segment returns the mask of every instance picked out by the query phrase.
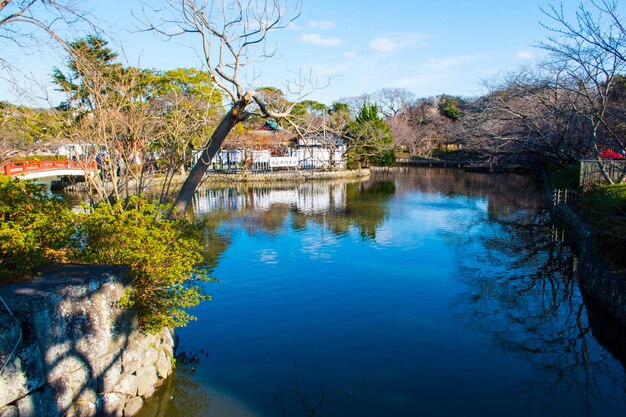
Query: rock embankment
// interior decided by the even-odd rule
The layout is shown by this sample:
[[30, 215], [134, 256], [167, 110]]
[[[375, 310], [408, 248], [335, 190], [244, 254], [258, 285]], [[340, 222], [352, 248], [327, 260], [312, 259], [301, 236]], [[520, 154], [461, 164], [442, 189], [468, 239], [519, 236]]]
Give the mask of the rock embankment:
[[144, 334], [139, 329], [136, 315], [132, 310], [116, 308], [117, 302], [125, 292], [129, 285], [124, 268], [113, 266], [83, 266], [61, 266], [29, 281], [13, 284], [0, 288], [0, 417], [115, 416], [132, 416], [138, 412], [144, 401], [173, 370], [174, 344], [173, 334], [167, 329], [156, 335]]
[[581, 287], [601, 306], [619, 320], [622, 324], [626, 325], [626, 271], [619, 271], [610, 267], [596, 250], [593, 230], [577, 212], [567, 205], [560, 205], [555, 207], [553, 213], [558, 223], [565, 227], [577, 248], [579, 255], [578, 270]]
[[[370, 175], [370, 169], [357, 169], [355, 170], [325, 171], [310, 171], [302, 170], [284, 171], [262, 172], [244, 172], [222, 173], [213, 172], [209, 173], [205, 176], [205, 183], [257, 182], [261, 182], [268, 183], [282, 181], [309, 181], [366, 177]], [[174, 178], [173, 183], [177, 184], [181, 183], [185, 180], [186, 176], [179, 176]], [[154, 183], [160, 183], [158, 177]]]

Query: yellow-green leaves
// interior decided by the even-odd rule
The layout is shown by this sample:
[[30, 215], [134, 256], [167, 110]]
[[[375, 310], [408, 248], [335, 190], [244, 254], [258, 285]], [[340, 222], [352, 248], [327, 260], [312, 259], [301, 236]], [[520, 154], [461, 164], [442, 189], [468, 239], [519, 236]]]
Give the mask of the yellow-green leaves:
[[168, 207], [152, 203], [140, 197], [131, 197], [128, 201], [109, 204], [101, 204], [82, 213], [74, 213], [58, 198], [45, 192], [43, 187], [32, 182], [0, 176], [0, 283], [32, 274], [47, 263], [70, 261], [84, 263], [128, 265], [133, 287], [119, 303], [123, 306], [133, 306], [138, 311], [141, 326], [148, 331], [156, 332], [164, 327], [184, 326], [194, 318], [184, 310], [209, 298], [203, 290], [202, 282], [210, 279], [205, 261], [206, 248], [201, 244], [203, 232], [185, 219], [169, 220], [165, 217]]
[[33, 182], [16, 179], [0, 175], [0, 283], [12, 279], [16, 279], [35, 272], [44, 265], [56, 261], [63, 260], [73, 232], [73, 220], [69, 208], [59, 199], [46, 193], [44, 187]]
[[74, 254], [80, 262], [129, 265], [133, 288], [121, 301], [122, 305], [133, 306], [138, 310], [142, 327], [149, 331], [157, 331], [167, 326], [172, 327], [185, 326], [189, 320], [196, 319], [184, 310], [208, 298], [199, 282], [210, 280], [203, 265], [202, 247], [195, 238], [194, 227], [184, 220], [171, 221], [165, 218], [166, 207], [148, 202], [138, 197], [132, 197], [127, 203], [119, 202], [113, 205], [101, 204], [90, 212], [81, 215], [79, 230], [84, 247]]

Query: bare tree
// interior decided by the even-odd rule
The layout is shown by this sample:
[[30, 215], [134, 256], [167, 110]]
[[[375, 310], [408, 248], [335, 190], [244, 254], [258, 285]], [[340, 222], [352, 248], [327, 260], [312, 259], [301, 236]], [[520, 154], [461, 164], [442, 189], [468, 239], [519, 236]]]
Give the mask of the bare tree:
[[607, 114], [615, 81], [626, 69], [626, 33], [618, 12], [618, 0], [591, 0], [591, 8], [580, 5], [572, 22], [568, 19], [562, 5], [559, 7], [551, 6], [544, 12], [550, 24], [543, 25], [555, 34], [539, 46], [550, 52], [550, 63], [555, 70], [557, 87], [569, 94], [577, 112], [586, 119], [590, 127], [588, 146], [591, 155], [598, 159], [598, 167], [608, 183], [613, 182], [599, 159], [602, 145], [614, 144], [623, 149], [624, 143], [621, 136], [613, 134], [613, 127], [607, 123]]
[[185, 167], [191, 165], [193, 158], [193, 150], [199, 148], [211, 133], [213, 127], [217, 125], [223, 113], [222, 104], [222, 96], [211, 80], [207, 73], [191, 69], [179, 69], [167, 71], [163, 73], [153, 72], [150, 78], [154, 78], [157, 85], [151, 88], [150, 112], [156, 115], [157, 125], [157, 131], [152, 141], [143, 172], [158, 171], [164, 174], [164, 178], [161, 188], [161, 201], [165, 202], [166, 197], [170, 195], [170, 191], [175, 174], [185, 175]]
[[69, 96], [64, 113], [66, 120], [65, 128], [60, 132], [60, 139], [68, 140], [81, 151], [75, 158], [89, 165], [95, 158], [99, 171], [99, 176], [86, 176], [94, 202], [110, 202], [125, 198], [131, 195], [139, 195], [145, 190], [148, 180], [143, 169], [143, 164], [150, 145], [159, 139], [165, 133], [161, 126], [161, 116], [151, 110], [151, 104], [144, 99], [146, 92], [143, 88], [145, 84], [145, 73], [135, 68], [126, 68], [116, 63], [105, 63], [93, 59], [92, 51], [81, 47], [81, 40], [72, 44], [72, 67], [80, 77], [80, 85], [69, 82], [57, 81], [62, 90]]
[[581, 2], [576, 12], [575, 21], [570, 21], [567, 17], [562, 4], [558, 7], [551, 5], [543, 11], [549, 22], [542, 25], [555, 34], [548, 42], [539, 45], [551, 50], [551, 46], [561, 45], [566, 46], [570, 42], [583, 44], [590, 48], [602, 50], [608, 54], [614, 56], [619, 60], [626, 62], [625, 42], [626, 38], [626, 28], [622, 22], [622, 18], [619, 14], [619, 0], [591, 0], [591, 10]]
[[[179, 214], [185, 213], [193, 195], [201, 182], [211, 161], [219, 149], [223, 141], [234, 126], [255, 114], [261, 117], [281, 118], [289, 114], [295, 103], [278, 112], [268, 106], [253, 88], [245, 88], [244, 77], [252, 74], [244, 72], [250, 65], [271, 57], [273, 53], [266, 48], [267, 37], [274, 31], [285, 27], [298, 16], [301, 5], [299, 0], [290, 7], [281, 0], [244, 1], [240, 0], [166, 0], [168, 16], [161, 16], [162, 20], [159, 24], [150, 23], [150, 30], [154, 30], [168, 37], [191, 35], [198, 39], [206, 69], [210, 74], [214, 82], [231, 101], [230, 107], [213, 133], [200, 156], [199, 160], [191, 170], [176, 198], [173, 207]], [[294, 92], [302, 96], [305, 88], [309, 85], [310, 80], [300, 76], [295, 82]], [[177, 27], [174, 32], [167, 29], [173, 25]]]
[[411, 154], [413, 154], [417, 152], [416, 144], [417, 140], [416, 130], [411, 126], [406, 117], [392, 117], [388, 122], [394, 138], [393, 142], [396, 147]]
[[15, 81], [18, 70], [12, 63], [10, 57], [4, 55], [1, 51], [6, 51], [5, 47], [13, 45], [26, 50], [32, 47], [48, 44], [50, 40], [63, 47], [67, 46], [64, 39], [81, 24], [86, 23], [92, 28], [96, 27], [90, 22], [90, 16], [79, 8], [77, 0], [0, 0], [0, 77]]
[[164, 201], [169, 192], [173, 175], [192, 160], [192, 150], [204, 142], [223, 114], [222, 97], [208, 73], [191, 69], [176, 69], [163, 72], [123, 66], [117, 59], [117, 54], [107, 47], [107, 41], [93, 35], [70, 43], [70, 57], [67, 63], [68, 72], [55, 69], [54, 74], [55, 82], [60, 90], [67, 94], [67, 100], [59, 106], [59, 113], [65, 117], [64, 127], [57, 136], [71, 142], [80, 152], [72, 156], [90, 163], [95, 159], [101, 175], [87, 178], [93, 191], [92, 200], [108, 202], [143, 193], [151, 185], [155, 171], [164, 174], [160, 196], [154, 195]]
[[549, 160], [565, 165], [576, 162], [585, 152], [585, 137], [589, 133], [580, 114], [576, 110], [578, 104], [572, 96], [555, 82], [555, 74], [550, 72], [542, 72], [530, 69], [523, 69], [514, 73], [506, 74], [502, 80], [485, 83], [489, 93], [476, 101], [473, 112], [469, 112], [469, 116], [466, 124], [475, 126], [476, 135], [468, 135], [469, 144], [474, 148], [491, 157], [516, 157], [527, 161], [540, 159]]
[[470, 146], [493, 158], [519, 156], [525, 159], [550, 160], [565, 165], [574, 163], [583, 158], [592, 158], [598, 161], [598, 168], [607, 182], [612, 182], [605, 170], [606, 165], [599, 160], [604, 147], [625, 147], [621, 128], [626, 120], [621, 104], [623, 97], [621, 74], [626, 70], [626, 35], [617, 12], [618, 0], [591, 0], [588, 6], [580, 4], [571, 20], [563, 6], [549, 6], [544, 12], [547, 22], [542, 25], [552, 32], [552, 36], [538, 45], [549, 52], [548, 58], [536, 69], [524, 68], [515, 73], [507, 74], [502, 80], [486, 84], [489, 90], [487, 95], [478, 99], [474, 111], [464, 118], [467, 126], [471, 124], [478, 127], [475, 135], [467, 135]]
[[[299, 142], [306, 145], [308, 154], [306, 157], [321, 163], [325, 163], [328, 169], [345, 168], [345, 166], [338, 166], [337, 162], [344, 159], [350, 148], [346, 142], [348, 138], [345, 134], [351, 119], [347, 106], [340, 105], [338, 110], [337, 105], [330, 109], [320, 103], [311, 101], [306, 101], [298, 104], [298, 111], [294, 111], [284, 119], [296, 136]], [[328, 151], [328, 161], [320, 160], [320, 155], [314, 154], [319, 144]]]
[[401, 88], [384, 88], [373, 93], [373, 98], [382, 114], [388, 119], [390, 119], [398, 116], [405, 110], [415, 102], [415, 95], [407, 89]]
[[369, 105], [376, 104], [380, 112], [385, 118], [389, 119], [397, 116], [415, 103], [415, 95], [407, 89], [399, 88], [383, 88], [371, 94], [367, 93], [361, 94], [360, 96], [344, 97], [338, 100], [338, 102], [347, 105], [353, 118], [357, 116], [365, 104]]
[[463, 136], [460, 130], [462, 124], [447, 117], [440, 111], [439, 98], [424, 98], [415, 100], [390, 120], [390, 125], [394, 131], [395, 144], [404, 148], [413, 154], [419, 154], [428, 155], [438, 146], [445, 142], [446, 143], [456, 140], [458, 136]]
[[359, 96], [343, 97], [336, 102], [347, 105], [351, 116], [356, 117], [359, 113], [365, 104], [369, 105], [375, 103], [373, 96], [370, 94], [363, 94]]

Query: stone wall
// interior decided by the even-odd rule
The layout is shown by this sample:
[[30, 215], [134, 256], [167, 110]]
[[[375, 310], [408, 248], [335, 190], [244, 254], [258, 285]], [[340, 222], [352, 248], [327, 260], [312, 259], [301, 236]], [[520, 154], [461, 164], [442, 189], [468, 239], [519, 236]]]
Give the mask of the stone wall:
[[578, 268], [581, 287], [599, 304], [607, 310], [622, 323], [626, 325], [626, 271], [616, 271], [609, 267], [603, 260], [601, 255], [596, 252], [593, 229], [570, 207], [563, 204], [554, 208], [554, 215], [558, 223], [564, 226], [579, 252], [579, 261]]
[[253, 172], [245, 173], [208, 173], [205, 178], [208, 183], [254, 182], [296, 181], [302, 181], [323, 180], [349, 178], [357, 178], [366, 177], [370, 175], [369, 169], [362, 169], [358, 170], [324, 171], [278, 171], [263, 173], [257, 173]]
[[138, 412], [144, 401], [171, 372], [175, 345], [173, 335], [167, 329], [156, 335], [144, 334], [139, 331], [136, 314], [132, 311], [119, 309], [115, 305], [128, 286], [124, 267], [111, 266], [76, 266], [57, 267], [36, 278], [0, 288], [0, 417], [131, 416]]

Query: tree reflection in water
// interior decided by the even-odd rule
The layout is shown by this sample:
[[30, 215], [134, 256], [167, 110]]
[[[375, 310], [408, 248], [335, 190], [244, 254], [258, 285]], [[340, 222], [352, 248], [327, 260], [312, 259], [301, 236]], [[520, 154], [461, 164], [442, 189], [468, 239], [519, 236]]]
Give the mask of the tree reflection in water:
[[455, 259], [464, 289], [462, 295], [453, 301], [461, 323], [480, 335], [487, 335], [490, 350], [516, 355], [532, 367], [533, 375], [518, 395], [529, 403], [529, 410], [544, 409], [543, 415], [609, 415], [603, 408], [603, 402], [612, 410], [626, 410], [624, 368], [614, 361], [624, 362], [625, 330], [610, 322], [581, 295], [578, 286], [575, 258], [549, 223], [549, 216], [542, 209], [542, 194], [529, 178], [520, 176], [474, 175], [458, 171], [434, 170], [397, 170], [387, 173], [378, 173], [366, 182], [309, 183], [261, 187], [252, 185], [208, 190], [193, 203], [197, 214], [206, 217], [227, 214], [231, 221], [238, 223], [249, 234], [263, 233], [275, 235], [291, 228], [297, 233], [315, 224], [334, 236], [341, 237], [356, 229], [363, 240], [373, 240], [389, 215], [389, 203], [393, 197], [402, 198], [405, 194], [419, 197], [431, 193], [479, 198], [469, 200], [481, 207], [466, 218], [457, 218], [455, 228], [442, 228], [440, 232], [457, 253]]
[[[225, 394], [201, 385], [194, 376], [196, 367], [208, 356], [204, 351], [194, 353], [183, 352], [177, 355], [177, 363], [176, 372], [157, 390], [153, 396], [147, 399], [137, 417], [258, 417], [257, 413], [236, 399]], [[276, 417], [298, 416], [315, 417], [322, 414], [321, 410], [337, 398], [348, 397], [352, 396], [351, 387], [357, 380], [350, 381], [343, 385], [331, 388], [325, 387], [323, 383], [318, 383], [316, 387], [307, 383], [305, 388], [301, 384], [297, 363], [294, 363], [294, 379], [291, 387], [288, 391], [277, 393], [274, 397], [273, 401], [277, 408]]]
[[[307, 417], [316, 417], [320, 412], [327, 403], [339, 398], [352, 396], [351, 386], [358, 382], [356, 378], [348, 383], [329, 389], [321, 382], [317, 383], [318, 386], [310, 389], [302, 388], [299, 373], [297, 361], [294, 364], [294, 379], [291, 388], [287, 394], [279, 393], [274, 396], [273, 402], [277, 405], [280, 410], [279, 417], [285, 417], [303, 415]], [[309, 391], [314, 393], [312, 396]]]
[[[550, 224], [547, 213], [506, 205], [502, 207], [490, 207], [488, 227], [491, 233], [475, 234], [468, 231], [477, 225], [468, 223], [460, 225], [466, 233], [455, 234], [463, 274], [461, 279], [467, 287], [467, 292], [454, 303], [459, 312], [459, 319], [468, 326], [489, 336], [492, 347], [502, 352], [511, 352], [521, 357], [535, 369], [537, 375], [519, 395], [527, 398], [529, 405], [556, 412], [577, 410], [577, 415], [607, 415], [601, 410], [591, 408], [591, 404], [611, 404], [611, 410], [615, 409], [616, 402], [623, 403], [624, 374], [606, 351], [598, 347], [588, 310], [579, 293], [575, 258], [564, 242], [555, 238], [558, 234]], [[478, 265], [489, 262], [495, 274], [484, 275]], [[623, 358], [623, 345], [616, 349]], [[506, 241], [500, 236], [510, 236]]]
[[[453, 302], [459, 321], [480, 334], [487, 335], [491, 349], [504, 353], [513, 353], [532, 366], [535, 376], [518, 395], [528, 400], [529, 409], [541, 408], [557, 415], [608, 415], [600, 404], [607, 404], [607, 408], [626, 410], [624, 402], [625, 380], [623, 369], [614, 360], [624, 363], [626, 343], [626, 330], [614, 320], [610, 320], [594, 305], [580, 295], [577, 278], [576, 259], [565, 243], [557, 238], [561, 233], [551, 225], [548, 213], [543, 208], [542, 193], [530, 178], [521, 176], [469, 175], [460, 171], [442, 170], [415, 171], [406, 169], [397, 184], [398, 193], [415, 189], [452, 195], [477, 195], [487, 198], [486, 219], [458, 218], [456, 231], [442, 231], [450, 245], [456, 248], [460, 279], [467, 290]], [[389, 173], [391, 179], [398, 173]]]
[[276, 235], [285, 231], [286, 220], [290, 217], [291, 225], [296, 231], [306, 229], [308, 222], [322, 225], [330, 232], [338, 236], [345, 235], [352, 227], [357, 230], [363, 239], [375, 239], [377, 229], [381, 227], [387, 215], [387, 204], [395, 192], [395, 185], [391, 180], [361, 182], [355, 181], [341, 181], [295, 184], [280, 184], [271, 186], [249, 185], [241, 185], [223, 188], [213, 188], [202, 190], [194, 199], [195, 215], [202, 219], [210, 219], [221, 213], [230, 213], [229, 219], [240, 226], [249, 234], [264, 233], [271, 235]]
[[211, 417], [212, 413], [211, 401], [209, 392], [197, 382], [193, 378], [195, 367], [200, 361], [199, 355], [188, 355], [183, 353], [177, 355], [176, 371], [155, 393], [151, 398], [147, 399], [143, 407], [137, 417], [193, 417], [202, 416]]
[[391, 181], [368, 181], [370, 182], [346, 184], [344, 205], [334, 206], [328, 211], [321, 213], [306, 213], [299, 211], [294, 211], [292, 219], [294, 226], [303, 227], [308, 221], [325, 226], [333, 233], [339, 236], [347, 234], [352, 227], [356, 228], [363, 240], [376, 240], [376, 232], [383, 224], [386, 218], [388, 209], [387, 204], [395, 192], [395, 184]]

